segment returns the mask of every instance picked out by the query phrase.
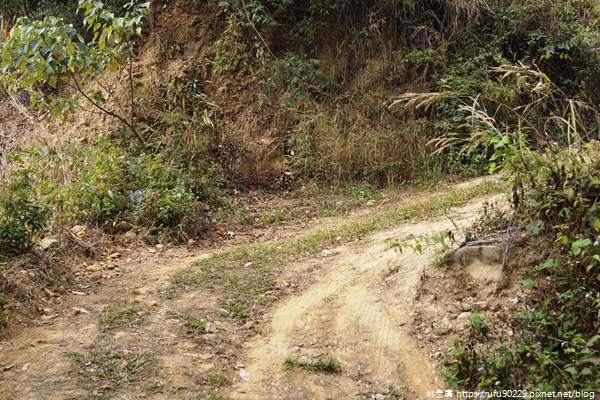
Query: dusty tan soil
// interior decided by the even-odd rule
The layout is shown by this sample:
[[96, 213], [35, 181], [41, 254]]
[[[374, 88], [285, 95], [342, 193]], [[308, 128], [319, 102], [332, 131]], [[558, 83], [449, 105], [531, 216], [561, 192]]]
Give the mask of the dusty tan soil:
[[[475, 220], [483, 198], [478, 198], [451, 212], [452, 222], [447, 218], [414, 222], [372, 234], [361, 239], [332, 248], [318, 256], [287, 263], [277, 283], [282, 287], [296, 287], [288, 295], [269, 305], [263, 320], [243, 324], [228, 318], [220, 310], [217, 291], [191, 290], [170, 296], [174, 274], [183, 270], [195, 260], [210, 254], [183, 248], [134, 248], [129, 255], [117, 258], [99, 274], [93, 274], [81, 280], [78, 289], [56, 299], [44, 310], [35, 327], [17, 332], [0, 344], [0, 392], [5, 399], [132, 398], [168, 398], [297, 399], [402, 398], [411, 399], [424, 398], [426, 391], [446, 388], [439, 374], [441, 360], [439, 352], [451, 346], [453, 335], [439, 334], [439, 328], [454, 327], [453, 336], [460, 336], [465, 321], [454, 297], [465, 299], [475, 287], [492, 289], [477, 291], [482, 296], [492, 296], [505, 275], [496, 250], [469, 250], [474, 254], [458, 253], [454, 267], [431, 267], [431, 248], [421, 254], [405, 247], [401, 252], [393, 243], [411, 235], [420, 236], [467, 226]], [[341, 372], [329, 373], [300, 368], [284, 370], [285, 360], [294, 358], [304, 364], [333, 359], [339, 362]], [[116, 303], [133, 310], [133, 319], [112, 327], [101, 326], [100, 319], [114, 309]], [[186, 323], [185, 315], [205, 315], [209, 323], [201, 333], [192, 331]], [[319, 221], [312, 221], [313, 227], [297, 230], [298, 234], [320, 226]]]

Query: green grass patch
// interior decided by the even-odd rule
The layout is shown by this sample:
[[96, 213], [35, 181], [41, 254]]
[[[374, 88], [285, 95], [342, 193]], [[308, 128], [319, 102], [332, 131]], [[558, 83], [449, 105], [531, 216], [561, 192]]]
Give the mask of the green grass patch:
[[357, 394], [357, 397], [361, 399], [370, 400], [376, 398], [375, 396], [379, 394], [383, 396], [383, 400], [398, 400], [403, 399], [406, 397], [401, 390], [395, 387], [394, 385], [390, 384], [387, 389], [387, 391], [370, 391], [364, 392]]
[[128, 300], [117, 300], [106, 309], [102, 313], [99, 317], [99, 323], [104, 327], [109, 329], [117, 327], [139, 325], [144, 319], [144, 314], [128, 306]]
[[310, 359], [304, 360], [298, 357], [287, 357], [284, 363], [284, 369], [287, 370], [302, 369], [333, 374], [341, 373], [341, 364], [337, 359], [330, 357], [329, 358], [321, 357], [314, 361]]
[[188, 332], [205, 333], [208, 331], [206, 330], [208, 321], [203, 317], [197, 316], [193, 316], [186, 313], [182, 313], [170, 311], [169, 310], [168, 314], [177, 318], [184, 322], [184, 327]]
[[125, 387], [133, 383], [137, 386], [147, 387], [148, 392], [154, 393], [161, 384], [156, 382], [152, 382], [153, 378], [157, 376], [158, 371], [162, 368], [156, 359], [147, 353], [110, 349], [96, 343], [91, 346], [90, 354], [84, 354], [77, 352], [70, 352], [66, 354], [71, 360], [74, 366], [72, 373], [76, 374], [86, 389], [93, 390], [95, 398], [102, 395], [108, 396], [119, 388]]

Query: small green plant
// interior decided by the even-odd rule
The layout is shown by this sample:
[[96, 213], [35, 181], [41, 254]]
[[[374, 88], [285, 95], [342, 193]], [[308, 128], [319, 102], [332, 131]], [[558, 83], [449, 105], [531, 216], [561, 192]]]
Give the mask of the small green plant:
[[123, 350], [108, 349], [97, 343], [92, 343], [90, 354], [84, 354], [77, 352], [70, 352], [66, 354], [73, 362], [77, 375], [86, 388], [95, 391], [94, 399], [97, 393], [109, 395], [118, 388], [133, 384], [146, 386], [150, 392], [160, 391], [164, 385], [151, 381], [162, 367], [155, 358], [146, 353]]
[[489, 328], [485, 322], [485, 318], [480, 315], [476, 313], [471, 317], [470, 322], [470, 329], [471, 329], [478, 334], [486, 334], [489, 332]]
[[375, 196], [375, 191], [373, 187], [369, 184], [365, 183], [358, 186], [351, 186], [345, 189], [345, 192], [354, 196], [359, 200], [372, 200]]
[[159, 290], [160, 296], [170, 300], [176, 298], [178, 294], [178, 289], [177, 287], [174, 283], [170, 282], [165, 286], [161, 287]]
[[299, 367], [298, 357], [287, 357], [285, 360], [284, 365], [284, 369], [287, 370], [293, 370]]
[[125, 300], [117, 300], [103, 311], [99, 318], [99, 323], [104, 327], [110, 329], [117, 327], [139, 325], [144, 319], [144, 314], [128, 306], [128, 302]]
[[201, 317], [196, 317], [188, 316], [188, 318], [186, 318], [186, 326], [190, 329], [195, 331], [206, 332], [207, 320]]
[[433, 256], [432, 265], [439, 266], [443, 263], [445, 259], [444, 257], [447, 251], [450, 247], [450, 237], [452, 233], [448, 231], [441, 231], [428, 235], [416, 236], [412, 234], [408, 235], [401, 239], [392, 240], [390, 246], [403, 253], [404, 248], [409, 248], [418, 253], [421, 254], [427, 249], [431, 247], [434, 248], [432, 252]]
[[284, 362], [284, 369], [286, 370], [303, 369], [334, 374], [341, 373], [341, 366], [340, 362], [336, 359], [331, 357], [328, 358], [320, 357], [316, 360], [309, 359], [306, 361], [298, 357], [287, 357]]
[[212, 376], [209, 376], [209, 380], [211, 383], [219, 388], [223, 387], [229, 383], [229, 379], [226, 376], [222, 375], [216, 375]]
[[378, 394], [383, 394], [383, 400], [397, 400], [404, 399], [405, 397], [400, 390], [393, 385], [391, 383], [388, 387], [388, 390], [385, 394], [374, 391], [371, 391], [360, 393], [356, 396], [366, 399], [364, 400], [376, 398], [375, 396]]
[[164, 392], [164, 389], [166, 385], [165, 383], [155, 383], [151, 385], [149, 389], [149, 392], [153, 394], [162, 393]]
[[327, 358], [319, 357], [313, 364], [312, 368], [317, 371], [321, 371], [323, 372], [336, 374], [341, 372], [341, 364], [337, 359], [333, 358]]
[[269, 224], [276, 224], [285, 220], [286, 220], [286, 216], [283, 210], [281, 209], [275, 211], [262, 213], [259, 218], [261, 222]]
[[36, 233], [46, 226], [48, 217], [50, 213], [50, 207], [47, 202], [38, 201], [34, 186], [34, 182], [29, 169], [25, 168], [12, 173], [12, 180], [7, 186], [0, 190], [0, 254], [5, 256], [24, 253], [31, 248]]

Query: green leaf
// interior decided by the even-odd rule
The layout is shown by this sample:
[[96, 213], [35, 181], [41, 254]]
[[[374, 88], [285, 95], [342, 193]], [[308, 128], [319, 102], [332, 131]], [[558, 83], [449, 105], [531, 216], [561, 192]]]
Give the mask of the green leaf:
[[526, 279], [521, 282], [523, 286], [525, 286], [529, 288], [534, 287], [532, 286], [536, 283], [535, 282], [533, 279], [529, 278], [527, 279]]
[[571, 251], [573, 255], [577, 256], [577, 255], [581, 254], [582, 251], [589, 247], [593, 244], [591, 240], [589, 239], [581, 239], [572, 243], [571, 247]]
[[554, 267], [556, 264], [555, 260], [553, 259], [549, 259], [542, 264], [539, 264], [533, 269], [537, 271]]

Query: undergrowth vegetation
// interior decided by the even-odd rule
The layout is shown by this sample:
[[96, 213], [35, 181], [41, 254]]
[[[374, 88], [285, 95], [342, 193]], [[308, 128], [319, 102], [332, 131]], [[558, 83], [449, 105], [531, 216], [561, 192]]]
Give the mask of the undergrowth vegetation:
[[[515, 213], [546, 255], [526, 279], [532, 309], [514, 317], [521, 333], [489, 354], [475, 344], [482, 336], [475, 334], [456, 350], [445, 375], [452, 386], [477, 388], [512, 387], [583, 389], [599, 385], [600, 238], [598, 149], [591, 143], [599, 135], [600, 69], [600, 5], [597, 1], [463, 0], [408, 1], [338, 0], [251, 0], [134, 2], [137, 8], [124, 8], [126, 1], [80, 2], [85, 15], [76, 14], [74, 5], [58, 1], [0, 1], [0, 13], [6, 15], [6, 32], [2, 32], [2, 85], [0, 99], [6, 104], [34, 103], [38, 120], [47, 120], [56, 106], [80, 118], [87, 110], [71, 96], [77, 91], [101, 112], [118, 120], [106, 133], [78, 132], [69, 138], [69, 128], [51, 120], [49, 128], [66, 140], [24, 143], [13, 140], [1, 154], [17, 148], [0, 177], [0, 251], [4, 257], [25, 252], [44, 234], [78, 223], [94, 224], [109, 232], [140, 231], [148, 237], [183, 242], [208, 231], [214, 218], [207, 212], [223, 205], [222, 198], [230, 191], [242, 189], [284, 190], [308, 180], [349, 188], [346, 194], [371, 201], [377, 188], [405, 184], [436, 184], [442, 179], [461, 179], [500, 169], [511, 185]], [[304, 236], [281, 246], [248, 247], [206, 260], [175, 279], [178, 286], [228, 284], [221, 298], [224, 311], [242, 321], [266, 304], [265, 294], [272, 286], [282, 257], [288, 253], [313, 254], [322, 246], [424, 213], [422, 205], [413, 205], [333, 229]], [[265, 215], [265, 221], [280, 221], [281, 215]], [[435, 212], [448, 203], [425, 205]], [[90, 124], [104, 124], [95, 115]], [[456, 203], [463, 194], [450, 193]], [[147, 6], [149, 20], [143, 25]]]
[[[600, 11], [594, 2], [515, 2], [466, 0], [425, 2], [329, 1], [222, 1], [216, 2], [174, 1], [131, 7], [117, 0], [101, 4], [80, 1], [81, 16], [61, 2], [22, 2], [23, 8], [0, 3], [12, 29], [3, 52], [4, 97], [17, 98], [16, 85], [30, 86], [31, 99], [41, 113], [58, 108], [74, 112], [80, 103], [70, 98], [74, 89], [108, 116], [117, 116], [123, 126], [107, 137], [91, 140], [92, 146], [70, 145], [33, 150], [32, 168], [38, 169], [39, 195], [50, 200], [56, 220], [88, 222], [113, 230], [137, 228], [178, 242], [206, 231], [208, 218], [199, 224], [196, 217], [204, 208], [221, 205], [218, 197], [234, 187], [278, 190], [308, 179], [330, 184], [385, 186], [415, 182], [420, 184], [480, 175], [489, 169], [490, 150], [476, 146], [465, 152], [460, 142], [470, 136], [471, 112], [462, 105], [473, 97], [494, 119], [510, 125], [521, 119], [530, 121], [526, 135], [536, 149], [555, 143], [567, 145], [569, 136], [560, 130], [560, 114], [544, 120], [548, 107], [556, 107], [556, 95], [537, 96], [541, 88], [528, 84], [547, 76], [564, 97], [572, 99], [574, 106], [599, 100], [600, 76], [597, 29]], [[182, 42], [162, 18], [176, 18], [191, 40], [199, 35], [193, 26], [213, 26], [215, 31], [200, 38], [195, 45]], [[578, 119], [589, 125], [588, 136], [598, 131], [592, 112], [579, 108]], [[34, 17], [56, 10], [51, 29]], [[186, 57], [186, 68], [171, 69], [171, 60]], [[147, 8], [146, 36], [137, 38]], [[49, 31], [65, 33], [58, 41], [52, 41]], [[137, 143], [123, 133], [131, 131]], [[32, 19], [15, 19], [26, 14]]]
[[[482, 321], [472, 325], [469, 336], [458, 342], [452, 356], [453, 362], [445, 369], [445, 377], [452, 386], [491, 390], [501, 387], [534, 389], [544, 391], [595, 390], [600, 383], [599, 341], [600, 337], [600, 219], [598, 199], [600, 194], [600, 165], [597, 160], [599, 148], [596, 142], [586, 142], [591, 132], [596, 129], [593, 118], [589, 118], [590, 106], [565, 96], [542, 72], [518, 68], [505, 71], [505, 76], [516, 74], [520, 83], [529, 88], [534, 101], [525, 109], [513, 109], [514, 119], [497, 117], [476, 100], [461, 109], [469, 112], [470, 148], [482, 144], [494, 151], [491, 159], [508, 179], [512, 189], [512, 205], [515, 217], [513, 224], [530, 232], [535, 239], [533, 244], [541, 258], [532, 265], [523, 265], [525, 278], [522, 284], [529, 293], [526, 302], [526, 310], [513, 315], [511, 324], [518, 331], [512, 340], [491, 347], [483, 345], [486, 339], [480, 332]], [[536, 151], [536, 137], [557, 137], [559, 133], [565, 145], [561, 146], [557, 140]], [[539, 117], [543, 117], [544, 125], [536, 125]]]

